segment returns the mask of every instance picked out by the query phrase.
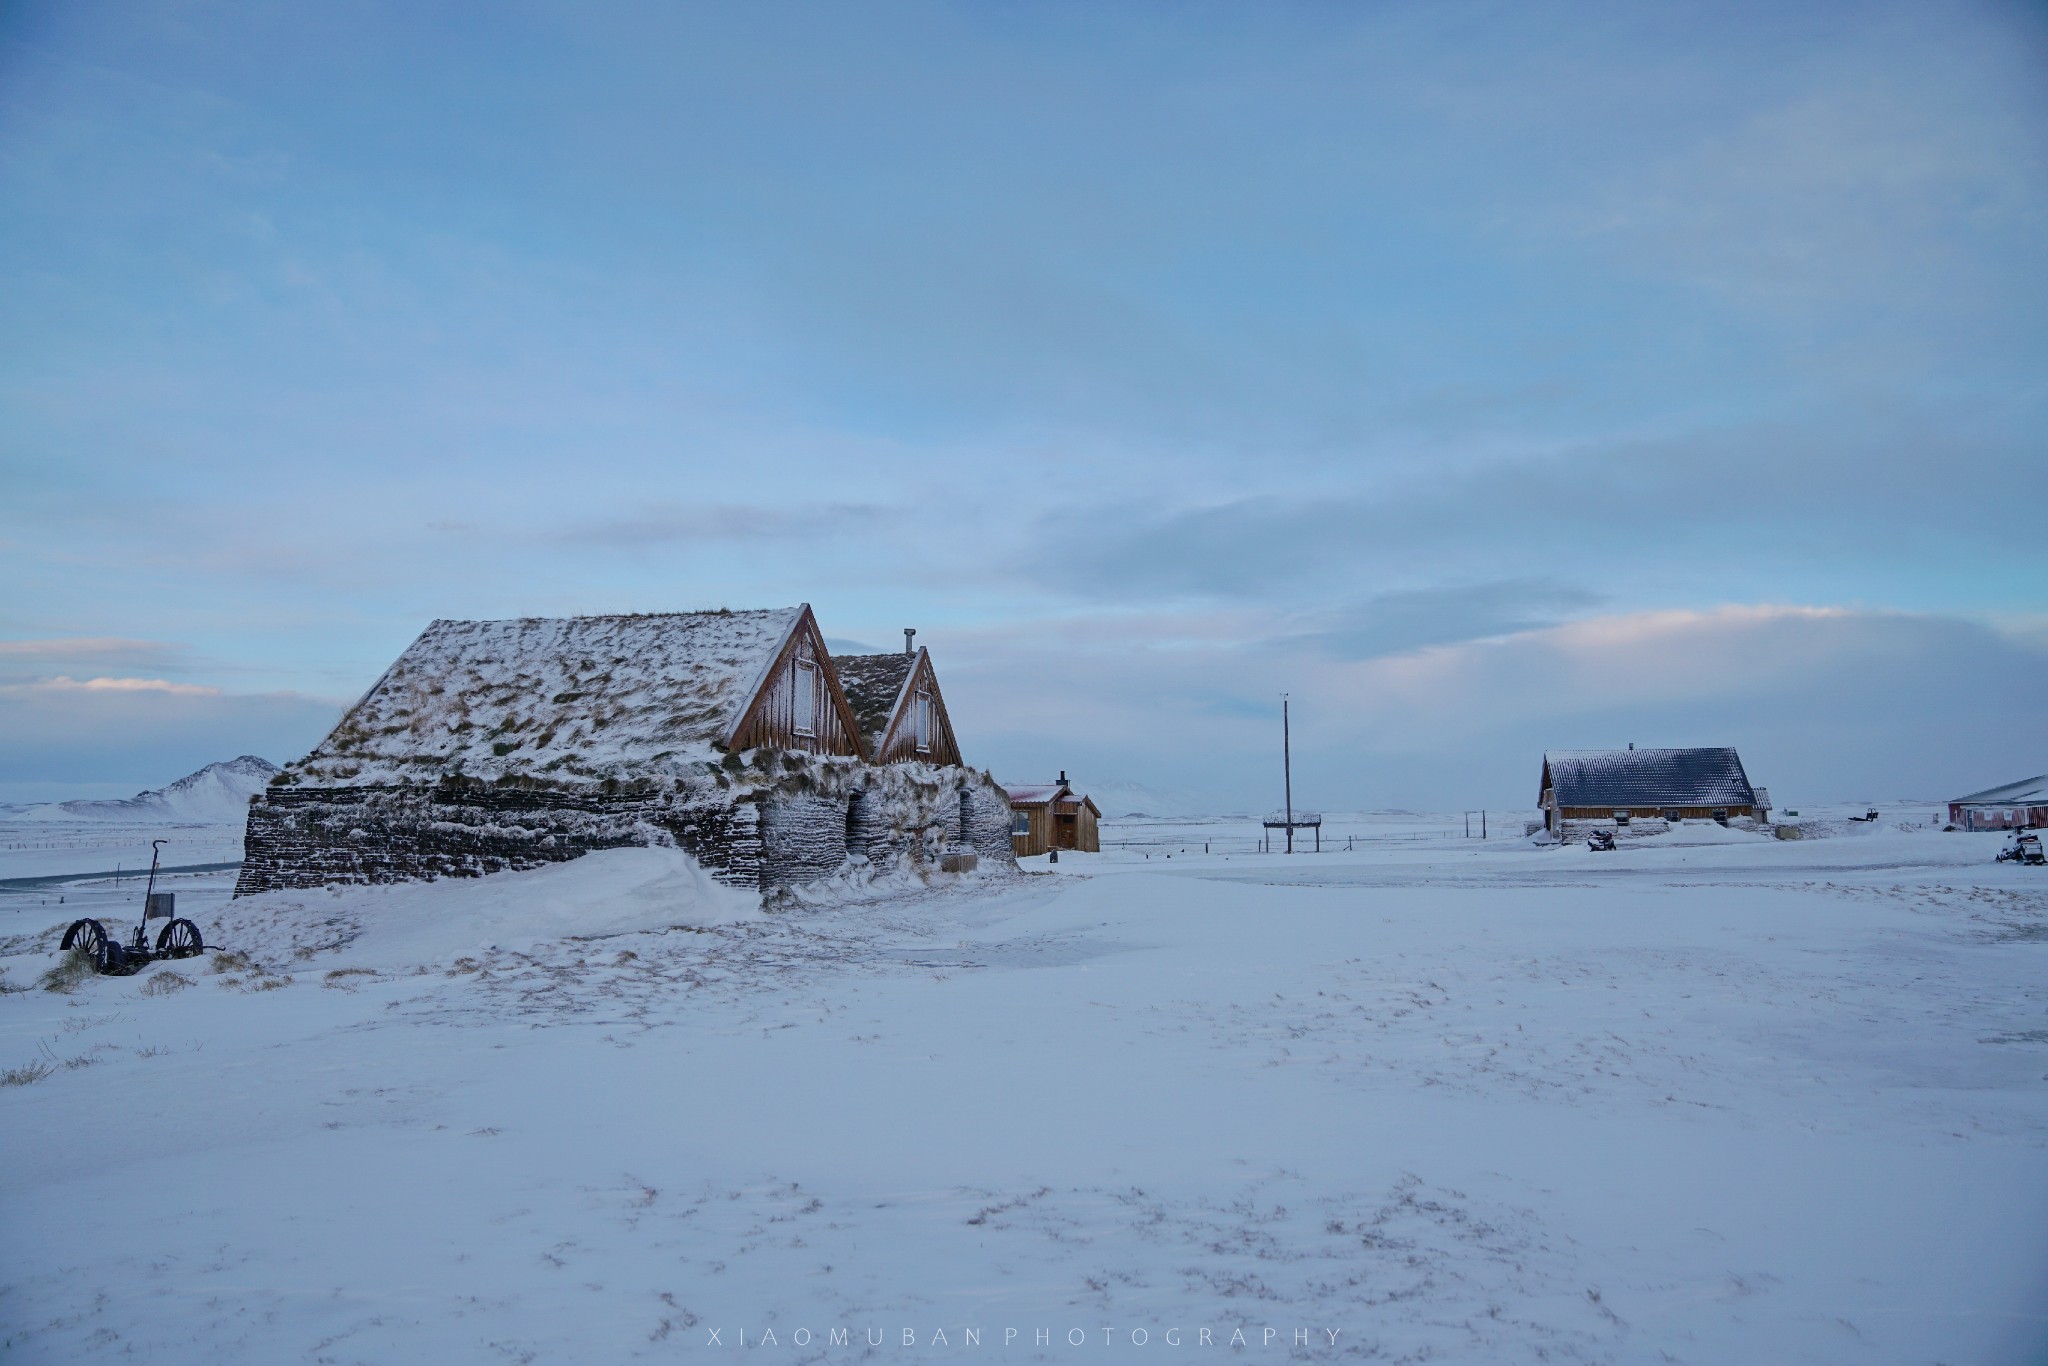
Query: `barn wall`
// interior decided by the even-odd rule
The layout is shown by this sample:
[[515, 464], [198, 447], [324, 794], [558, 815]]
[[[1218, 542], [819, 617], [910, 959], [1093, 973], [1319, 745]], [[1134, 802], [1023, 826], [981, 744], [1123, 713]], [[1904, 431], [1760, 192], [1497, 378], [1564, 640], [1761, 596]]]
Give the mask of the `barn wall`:
[[1646, 806], [1626, 807], [1606, 805], [1602, 806], [1575, 806], [1562, 808], [1563, 818], [1574, 820], [1612, 820], [1615, 811], [1626, 811], [1632, 819], [1661, 819], [1666, 811], [1677, 810], [1679, 819], [1690, 820], [1712, 819], [1714, 811], [1724, 811], [1729, 817], [1752, 816], [1755, 810], [1750, 805], [1669, 807], [1663, 806]]
[[2048, 806], [2011, 803], [1979, 804], [1950, 803], [1950, 822], [1971, 830], [1998, 830], [2048, 826]]

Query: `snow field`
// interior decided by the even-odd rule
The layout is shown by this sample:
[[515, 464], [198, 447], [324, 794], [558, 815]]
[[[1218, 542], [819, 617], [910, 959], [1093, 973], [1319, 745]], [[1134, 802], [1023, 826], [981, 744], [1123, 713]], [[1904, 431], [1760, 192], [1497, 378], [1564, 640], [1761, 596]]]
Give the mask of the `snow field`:
[[[2048, 1332], [2048, 877], [1990, 862], [1996, 838], [1884, 830], [1857, 839], [1534, 850], [1521, 841], [1396, 841], [1322, 858], [1064, 856], [1056, 876], [963, 878], [955, 887], [759, 916], [706, 895], [671, 851], [631, 850], [480, 882], [179, 903], [248, 957], [159, 966], [138, 977], [0, 995], [0, 1067], [54, 1058], [51, 1073], [0, 1096], [0, 1343], [19, 1360], [715, 1360], [739, 1348], [792, 1360], [1260, 1358], [1470, 1361], [2035, 1362]], [[0, 941], [0, 982], [25, 987], [52, 956], [22, 936]], [[8, 913], [25, 932], [55, 918], [41, 907]]]

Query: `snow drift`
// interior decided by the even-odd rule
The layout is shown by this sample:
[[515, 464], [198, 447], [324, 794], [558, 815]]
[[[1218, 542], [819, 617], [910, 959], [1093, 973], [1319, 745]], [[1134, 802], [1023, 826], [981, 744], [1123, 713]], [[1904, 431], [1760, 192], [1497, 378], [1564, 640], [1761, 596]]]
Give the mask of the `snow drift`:
[[593, 852], [569, 862], [484, 877], [264, 894], [236, 899], [220, 912], [215, 937], [222, 943], [245, 947], [265, 962], [320, 955], [316, 966], [400, 969], [440, 964], [489, 948], [520, 949], [544, 941], [710, 926], [759, 917], [760, 897], [721, 883], [685, 852], [674, 848], [632, 847]]

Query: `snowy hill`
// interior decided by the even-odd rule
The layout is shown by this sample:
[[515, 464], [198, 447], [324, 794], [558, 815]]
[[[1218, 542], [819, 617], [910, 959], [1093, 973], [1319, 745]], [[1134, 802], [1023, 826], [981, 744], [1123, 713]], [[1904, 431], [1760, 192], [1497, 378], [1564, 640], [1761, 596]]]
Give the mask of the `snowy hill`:
[[95, 820], [150, 823], [235, 824], [245, 819], [249, 798], [263, 789], [279, 767], [258, 756], [244, 755], [232, 760], [213, 763], [160, 789], [146, 790], [128, 799], [67, 801], [34, 807], [21, 814], [23, 819], [42, 821]]
[[1074, 783], [1075, 790], [1091, 797], [1104, 817], [1111, 819], [1130, 816], [1186, 816], [1210, 814], [1209, 806], [1188, 794], [1161, 790], [1139, 783], [1110, 780], [1098, 782], [1084, 779]]

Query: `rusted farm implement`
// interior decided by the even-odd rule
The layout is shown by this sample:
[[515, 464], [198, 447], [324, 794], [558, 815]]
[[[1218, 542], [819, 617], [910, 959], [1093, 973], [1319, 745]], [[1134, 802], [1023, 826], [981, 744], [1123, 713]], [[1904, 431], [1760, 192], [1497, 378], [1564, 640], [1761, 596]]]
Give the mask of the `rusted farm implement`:
[[[152, 863], [144, 899], [142, 920], [126, 943], [109, 935], [104, 925], [97, 919], [83, 918], [74, 921], [65, 931], [59, 948], [81, 952], [91, 961], [95, 971], [103, 975], [127, 975], [158, 959], [180, 959], [199, 955], [206, 949], [199, 928], [192, 920], [174, 916], [174, 893], [156, 894], [154, 888], [162, 846], [167, 840], [152, 840]], [[148, 920], [168, 917], [168, 922], [157, 935], [153, 949], [148, 940]]]

